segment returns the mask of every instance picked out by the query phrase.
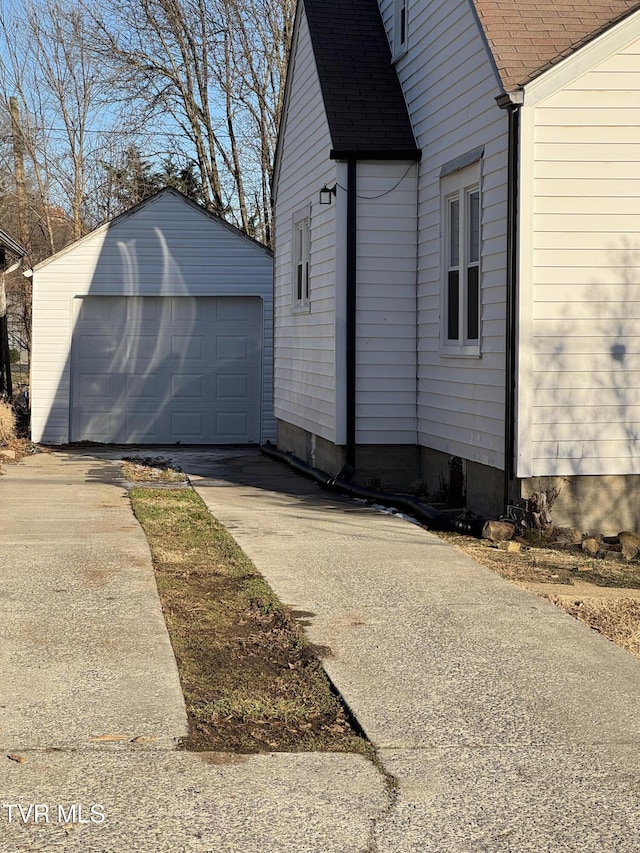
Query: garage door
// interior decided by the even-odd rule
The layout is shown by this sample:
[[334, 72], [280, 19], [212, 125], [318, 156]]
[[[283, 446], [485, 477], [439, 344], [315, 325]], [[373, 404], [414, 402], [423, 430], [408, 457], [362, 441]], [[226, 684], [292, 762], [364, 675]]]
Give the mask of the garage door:
[[261, 390], [262, 304], [259, 298], [239, 297], [91, 297], [75, 300], [75, 321], [71, 361], [71, 439], [121, 443], [256, 443], [260, 442]]

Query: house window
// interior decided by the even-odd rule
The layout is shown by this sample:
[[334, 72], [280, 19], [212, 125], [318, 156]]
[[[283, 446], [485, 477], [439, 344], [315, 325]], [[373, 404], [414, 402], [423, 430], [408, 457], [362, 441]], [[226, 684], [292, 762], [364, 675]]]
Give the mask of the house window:
[[480, 267], [481, 245], [481, 217], [480, 164], [476, 163], [441, 179], [442, 192], [443, 244], [443, 353], [454, 355], [480, 355], [481, 279]]
[[405, 54], [407, 47], [408, 25], [408, 4], [409, 0], [394, 0], [393, 35], [393, 46], [394, 60]]
[[310, 215], [309, 208], [305, 208], [294, 215], [293, 220], [293, 295], [292, 304], [294, 310], [309, 310], [310, 288]]

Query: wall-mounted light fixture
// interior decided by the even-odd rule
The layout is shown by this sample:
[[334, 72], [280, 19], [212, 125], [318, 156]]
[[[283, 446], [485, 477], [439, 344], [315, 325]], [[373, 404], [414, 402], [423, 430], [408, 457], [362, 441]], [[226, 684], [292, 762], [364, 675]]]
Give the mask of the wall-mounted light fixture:
[[322, 205], [326, 205], [331, 204], [332, 200], [332, 196], [336, 196], [337, 190], [337, 186], [335, 183], [332, 187], [328, 187], [325, 183], [325, 186], [320, 190], [319, 197], [319, 203]]

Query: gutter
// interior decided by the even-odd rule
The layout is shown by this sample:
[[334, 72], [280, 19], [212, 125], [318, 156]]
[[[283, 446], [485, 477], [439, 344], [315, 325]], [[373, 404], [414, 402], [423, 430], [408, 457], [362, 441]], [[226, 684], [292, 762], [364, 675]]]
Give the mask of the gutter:
[[356, 420], [357, 358], [357, 160], [351, 157], [347, 162], [347, 207], [346, 240], [346, 378], [345, 386], [346, 402], [346, 454], [345, 465], [340, 473], [349, 480], [356, 471]]
[[413, 517], [429, 529], [454, 532], [481, 538], [483, 529], [488, 519], [463, 517], [458, 510], [452, 513], [438, 510], [431, 506], [420, 501], [412, 495], [401, 493], [386, 493], [361, 486], [350, 482], [339, 474], [334, 477], [322, 470], [308, 465], [292, 454], [278, 450], [268, 443], [259, 449], [262, 454], [287, 465], [295, 471], [312, 480], [326, 490], [343, 494], [356, 498], [394, 508]]
[[508, 111], [508, 159], [507, 210], [507, 259], [506, 282], [506, 327], [505, 350], [505, 425], [503, 499], [505, 510], [511, 502], [511, 485], [515, 476], [515, 411], [517, 364], [517, 336], [516, 331], [517, 317], [518, 255], [518, 205], [519, 189], [518, 170], [519, 164], [520, 108], [524, 102], [524, 92], [520, 91], [505, 93], [496, 99], [499, 107]]

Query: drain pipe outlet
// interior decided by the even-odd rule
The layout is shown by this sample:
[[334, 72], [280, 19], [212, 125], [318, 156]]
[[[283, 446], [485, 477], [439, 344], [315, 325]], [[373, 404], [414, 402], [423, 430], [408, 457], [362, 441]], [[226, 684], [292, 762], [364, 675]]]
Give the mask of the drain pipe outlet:
[[321, 470], [308, 465], [292, 454], [283, 452], [268, 444], [260, 447], [261, 453], [273, 459], [284, 463], [297, 472], [313, 480], [325, 489], [396, 509], [413, 517], [430, 529], [460, 533], [481, 538], [486, 519], [482, 518], [468, 518], [448, 512], [438, 510], [431, 506], [423, 503], [413, 496], [409, 494], [380, 492], [343, 479], [339, 476], [333, 477]]

